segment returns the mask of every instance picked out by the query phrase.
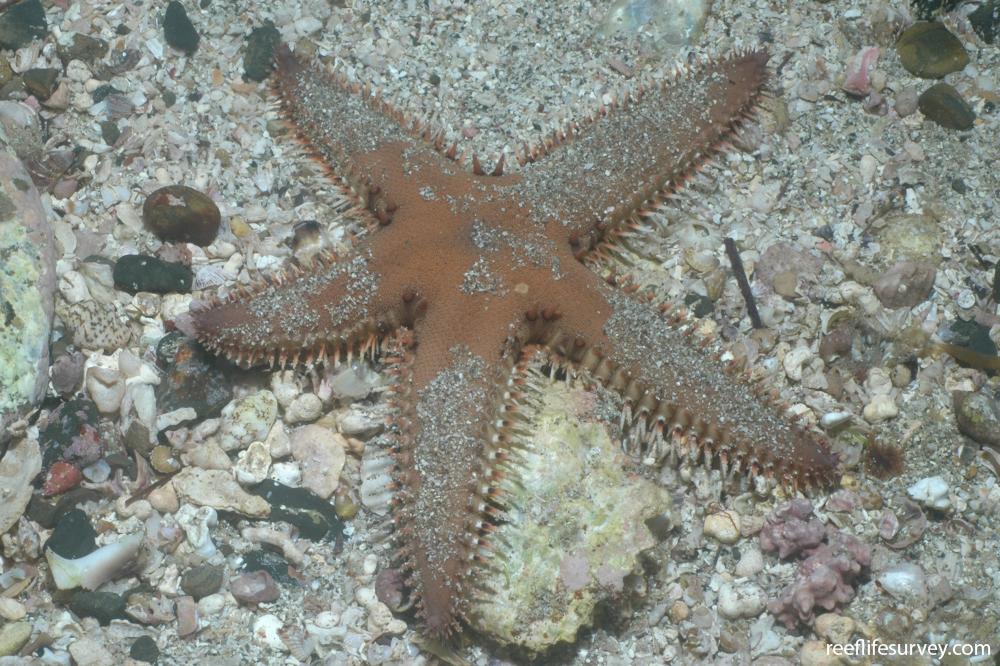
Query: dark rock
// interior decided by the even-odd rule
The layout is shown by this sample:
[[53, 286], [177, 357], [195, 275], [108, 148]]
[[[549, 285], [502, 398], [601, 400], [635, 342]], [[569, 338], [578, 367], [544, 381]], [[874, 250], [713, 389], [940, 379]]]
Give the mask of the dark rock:
[[150, 434], [148, 428], [137, 420], [133, 420], [125, 434], [124, 439], [124, 444], [127, 449], [136, 453], [145, 458], [157, 444], [150, 442]]
[[83, 488], [76, 488], [63, 494], [55, 505], [36, 495], [32, 497], [26, 512], [29, 517], [46, 529], [54, 528], [58, 520], [82, 503], [102, 500], [102, 495], [94, 490]]
[[79, 509], [74, 509], [67, 512], [57, 520], [54, 530], [45, 545], [55, 553], [65, 558], [74, 559], [87, 555], [97, 549], [96, 538], [97, 534], [87, 514]]
[[1000, 33], [1000, 0], [988, 0], [984, 2], [973, 12], [968, 17], [973, 29], [979, 37], [989, 44], [993, 44]]
[[67, 63], [72, 60], [79, 60], [89, 64], [99, 60], [108, 52], [108, 44], [105, 40], [87, 35], [75, 33], [72, 42], [69, 46], [57, 46], [57, 52], [61, 61]]
[[[63, 403], [49, 416], [47, 424], [40, 430], [39, 440], [42, 448], [43, 468], [47, 468], [58, 459], [66, 457], [67, 450], [79, 457], [90, 458], [89, 446], [101, 440], [98, 432], [99, 416], [96, 406], [89, 398], [78, 396]], [[96, 458], [85, 463], [94, 462]]]
[[960, 41], [941, 24], [937, 22], [917, 22], [905, 30], [896, 43], [896, 50], [902, 64], [907, 71], [922, 78], [940, 78], [950, 73], [962, 70], [970, 61]]
[[181, 582], [181, 589], [197, 601], [220, 590], [224, 580], [224, 567], [216, 565], [205, 564], [191, 568], [182, 575]]
[[143, 635], [136, 639], [130, 648], [129, 655], [134, 660], [152, 664], [156, 663], [159, 657], [160, 651], [155, 641], [152, 637]]
[[967, 130], [972, 128], [976, 117], [975, 113], [954, 87], [945, 83], [937, 83], [919, 96], [918, 107], [923, 114], [938, 124], [946, 128], [960, 130]]
[[905, 261], [897, 263], [879, 277], [873, 286], [876, 295], [884, 306], [891, 309], [896, 309], [915, 306], [924, 301], [929, 295], [933, 287], [936, 275], [936, 269], [933, 264], [926, 262], [918, 262]]
[[116, 123], [113, 121], [107, 120], [109, 121], [102, 121], [100, 124], [102, 139], [107, 146], [112, 146], [121, 137], [121, 132]]
[[952, 190], [959, 194], [966, 194], [969, 190], [968, 186], [962, 178], [954, 178], [950, 183]]
[[254, 81], [262, 81], [268, 77], [274, 66], [274, 52], [281, 41], [280, 33], [271, 21], [267, 21], [264, 25], [253, 29], [248, 37], [244, 60], [245, 78]]
[[55, 504], [44, 499], [38, 494], [34, 494], [31, 499], [25, 511], [25, 515], [32, 520], [38, 523], [43, 527], [47, 529], [53, 527], [57, 518], [57, 508]]
[[193, 274], [190, 268], [181, 264], [166, 262], [150, 255], [126, 255], [119, 258], [114, 267], [113, 276], [116, 287], [133, 294], [140, 291], [158, 293], [190, 293]]
[[299, 530], [301, 536], [311, 540], [336, 539], [342, 535], [344, 524], [336, 513], [335, 507], [315, 494], [303, 488], [292, 488], [270, 480], [265, 480], [248, 491], [266, 500], [271, 506], [270, 521], [284, 521], [296, 526]]
[[161, 382], [156, 388], [157, 404], [160, 413], [165, 413], [186, 407], [194, 409], [199, 420], [217, 415], [232, 398], [232, 389], [226, 376], [204, 352], [193, 341], [186, 339], [179, 344]]
[[296, 581], [289, 573], [289, 566], [287, 561], [280, 555], [274, 552], [260, 549], [249, 552], [244, 558], [243, 570], [247, 572], [265, 571], [277, 582], [283, 585], [295, 586]]
[[36, 68], [25, 71], [22, 75], [22, 79], [24, 83], [26, 90], [37, 99], [43, 101], [49, 98], [55, 91], [58, 84], [58, 79], [60, 74], [60, 70], [52, 68]]
[[974, 392], [968, 391], [954, 391], [953, 396], [953, 407], [958, 427], [961, 432], [979, 443], [1000, 448], [1000, 402], [992, 395], [985, 391]]
[[182, 3], [172, 0], [167, 6], [163, 22], [165, 40], [172, 47], [191, 55], [197, 48], [200, 37], [190, 20]]
[[216, 238], [222, 217], [217, 206], [208, 196], [192, 188], [181, 185], [174, 185], [158, 189], [148, 196], [143, 205], [143, 218], [145, 226], [163, 241], [189, 242], [202, 246], [208, 245]]
[[79, 617], [93, 617], [103, 626], [108, 625], [113, 619], [125, 619], [126, 600], [120, 595], [108, 592], [98, 592], [81, 590], [75, 593], [68, 603], [69, 609]]
[[269, 573], [262, 570], [245, 573], [234, 579], [230, 587], [230, 591], [239, 603], [254, 606], [261, 603], [268, 603], [277, 600], [280, 595], [280, 590]]
[[39, 0], [25, 0], [7, 9], [0, 17], [0, 49], [17, 50], [30, 43], [33, 39], [44, 37], [47, 32], [47, 23], [44, 10]]

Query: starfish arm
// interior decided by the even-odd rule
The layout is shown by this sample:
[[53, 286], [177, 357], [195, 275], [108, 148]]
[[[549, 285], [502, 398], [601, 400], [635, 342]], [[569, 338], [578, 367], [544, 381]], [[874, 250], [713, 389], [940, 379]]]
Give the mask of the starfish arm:
[[207, 348], [245, 366], [264, 363], [281, 365], [330, 361], [338, 362], [341, 357], [376, 349], [383, 336], [402, 325], [410, 325], [418, 313], [419, 299], [383, 298], [379, 291], [380, 277], [371, 267], [370, 251], [363, 244], [352, 259], [339, 261], [333, 254], [320, 255], [306, 268], [294, 266], [277, 273], [256, 284], [239, 289], [225, 299], [192, 311], [198, 339]]
[[[393, 371], [398, 378], [392, 389], [393, 421], [397, 436], [393, 523], [400, 548], [398, 553], [422, 621], [430, 634], [443, 637], [451, 634], [466, 617], [469, 600], [476, 596], [478, 582], [469, 575], [472, 566], [489, 555], [488, 535], [500, 506], [497, 497], [512, 460], [512, 443], [520, 431], [517, 406], [520, 392], [511, 376], [520, 344], [510, 339], [498, 341], [499, 353], [486, 358], [461, 345], [439, 350], [434, 342], [417, 344], [394, 360]], [[420, 377], [431, 377], [422, 384]]]
[[837, 459], [821, 436], [785, 418], [781, 408], [757, 386], [741, 379], [735, 367], [722, 365], [711, 345], [698, 345], [690, 329], [673, 324], [650, 305], [608, 288], [606, 295], [611, 312], [598, 331], [591, 322], [565, 315], [550, 334], [546, 346], [559, 358], [565, 359], [621, 393], [627, 400], [639, 431], [641, 451], [658, 459], [679, 456], [721, 465], [725, 474], [742, 473], [750, 477], [762, 476], [790, 489], [829, 485], [835, 478]]
[[404, 152], [409, 159], [437, 163], [447, 162], [447, 158], [427, 142], [417, 139], [418, 133], [431, 140], [432, 130], [423, 124], [410, 121], [399, 111], [373, 94], [369, 87], [350, 82], [340, 74], [326, 71], [317, 63], [304, 63], [284, 45], [276, 53], [275, 89], [283, 114], [308, 152], [317, 160], [342, 188], [371, 226], [389, 224], [397, 207], [391, 179], [380, 166], [386, 161], [385, 149], [392, 150], [397, 160]]
[[525, 167], [520, 192], [541, 222], [559, 221], [579, 257], [644, 208], [679, 186], [713, 155], [755, 108], [767, 79], [767, 52], [753, 51], [695, 65], [666, 84], [652, 84], [611, 109], [603, 109], [590, 121], [572, 125], [565, 137], [556, 141], [553, 151]]

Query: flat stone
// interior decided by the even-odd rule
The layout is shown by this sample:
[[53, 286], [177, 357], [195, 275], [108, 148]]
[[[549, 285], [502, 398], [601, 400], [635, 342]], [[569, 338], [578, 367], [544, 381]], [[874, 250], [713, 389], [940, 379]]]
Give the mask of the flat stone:
[[8, 441], [16, 434], [11, 426], [21, 418], [43, 398], [48, 384], [48, 343], [52, 324], [55, 288], [55, 271], [52, 230], [37, 192], [27, 171], [12, 153], [0, 151], [0, 256], [3, 260], [0, 264], [0, 445]]
[[959, 130], [967, 130], [973, 127], [976, 116], [974, 111], [954, 87], [945, 83], [937, 83], [919, 96], [918, 103], [918, 108], [925, 116], [945, 128]]
[[60, 70], [52, 68], [36, 68], [25, 71], [22, 75], [22, 80], [28, 92], [33, 95], [39, 100], [45, 101], [54, 93], [57, 86], [60, 73]]
[[120, 595], [108, 592], [99, 592], [82, 590], [75, 593], [68, 604], [70, 610], [80, 617], [93, 617], [103, 626], [107, 625], [114, 619], [124, 619], [126, 604], [124, 598]]
[[247, 493], [239, 485], [229, 472], [221, 470], [205, 470], [193, 468], [184, 468], [172, 480], [172, 484], [181, 499], [197, 506], [207, 506], [218, 510], [234, 512], [251, 518], [263, 518], [269, 515], [270, 507], [264, 499]]
[[896, 44], [896, 50], [902, 65], [911, 73], [922, 78], [940, 78], [950, 73], [962, 70], [969, 63], [969, 58], [960, 40], [948, 31], [941, 23], [934, 21], [929, 22], [923, 21], [914, 23], [901, 34]]
[[918, 305], [928, 297], [933, 287], [936, 276], [936, 269], [933, 264], [926, 262], [916, 262], [904, 261], [896, 264], [880, 276], [873, 286], [876, 295], [884, 306], [891, 309], [896, 309]]

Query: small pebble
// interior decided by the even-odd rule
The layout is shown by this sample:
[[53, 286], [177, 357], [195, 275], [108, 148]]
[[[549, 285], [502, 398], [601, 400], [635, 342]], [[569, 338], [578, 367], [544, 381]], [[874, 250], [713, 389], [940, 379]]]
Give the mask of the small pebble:
[[230, 593], [242, 604], [254, 606], [261, 603], [269, 603], [277, 600], [280, 595], [280, 591], [271, 574], [263, 570], [259, 570], [242, 574], [233, 580], [230, 585]]
[[730, 583], [725, 583], [719, 588], [718, 599], [718, 609], [721, 616], [727, 619], [752, 618], [759, 616], [763, 611], [767, 602], [767, 598], [762, 589], [756, 585], [752, 584], [737, 585]]
[[112, 620], [125, 618], [126, 602], [121, 595], [108, 592], [100, 592], [81, 590], [74, 593], [69, 602], [69, 607], [77, 616], [94, 618], [103, 626], [108, 625]]
[[728, 510], [710, 514], [706, 517], [704, 523], [704, 534], [723, 544], [729, 545], [737, 542], [740, 537], [740, 515], [733, 511]]
[[948, 510], [951, 506], [949, 495], [950, 488], [946, 480], [940, 476], [933, 476], [923, 478], [908, 487], [907, 492], [911, 499], [926, 507], [938, 510]]
[[876, 295], [883, 306], [891, 309], [908, 308], [919, 304], [926, 300], [932, 291], [936, 276], [936, 269], [934, 265], [928, 262], [920, 262], [904, 261], [897, 263], [879, 277], [873, 286]]
[[271, 464], [270, 452], [264, 442], [252, 442], [246, 450], [239, 453], [237, 463], [232, 467], [237, 481], [244, 486], [251, 486], [260, 483], [267, 477]]
[[224, 582], [224, 567], [216, 565], [204, 564], [189, 569], [181, 576], [181, 589], [197, 601], [207, 596], [218, 592]]
[[885, 394], [880, 394], [873, 397], [871, 401], [864, 407], [863, 414], [864, 418], [870, 423], [879, 423], [894, 418], [898, 415], [899, 411], [891, 395]]
[[197, 49], [200, 37], [188, 16], [183, 4], [176, 0], [172, 0], [168, 4], [163, 20], [164, 36], [167, 43], [172, 47], [190, 55]]
[[935, 21], [928, 22], [922, 21], [913, 24], [902, 33], [896, 43], [896, 50], [902, 65], [911, 73], [922, 78], [940, 78], [950, 73], [962, 70], [969, 63], [969, 58], [960, 40], [948, 31], [942, 23]]
[[987, 391], [974, 392], [970, 391], [953, 391], [953, 407], [959, 431], [979, 443], [1000, 448], [1000, 402]]
[[155, 664], [159, 658], [160, 652], [155, 640], [151, 636], [145, 635], [137, 638], [133, 643], [129, 651], [129, 656], [134, 660], [151, 664]]
[[142, 214], [144, 226], [162, 240], [170, 242], [187, 242], [202, 246], [210, 245], [216, 238], [221, 222], [221, 215], [217, 206], [210, 197], [192, 188], [181, 185], [173, 185], [158, 189], [149, 195], [143, 205]]
[[107, 648], [96, 639], [88, 637], [82, 637], [70, 644], [68, 649], [73, 661], [76, 666], [112, 666], [116, 660]]
[[970, 106], [953, 86], [945, 83], [937, 83], [919, 96], [918, 103], [919, 110], [928, 118], [945, 128], [957, 130], [967, 130], [973, 128], [976, 115]]
[[195, 601], [191, 596], [181, 596], [176, 599], [177, 633], [178, 637], [183, 637], [191, 635], [198, 631], [199, 627], [197, 608]]
[[315, 421], [322, 413], [322, 402], [319, 397], [312, 393], [304, 393], [294, 399], [285, 412], [284, 417], [285, 422], [291, 424]]
[[57, 86], [60, 73], [60, 70], [51, 68], [36, 68], [25, 71], [22, 75], [22, 80], [28, 92], [39, 100], [42, 101], [49, 99], [55, 91]]

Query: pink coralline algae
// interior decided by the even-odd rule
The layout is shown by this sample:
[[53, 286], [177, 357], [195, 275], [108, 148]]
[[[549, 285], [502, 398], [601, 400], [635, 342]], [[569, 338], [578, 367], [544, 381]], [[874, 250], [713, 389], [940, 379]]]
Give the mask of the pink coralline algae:
[[791, 630], [801, 623], [808, 624], [815, 620], [815, 608], [830, 611], [853, 598], [854, 593], [853, 582], [871, 565], [871, 550], [869, 546], [853, 536], [823, 525], [821, 521], [812, 515], [812, 506], [808, 501], [799, 499], [782, 505], [769, 515], [760, 536], [761, 548], [767, 552], [777, 551], [781, 558], [801, 554], [805, 556], [798, 569], [795, 580], [781, 592], [778, 598], [768, 603], [768, 610]]
[[822, 541], [826, 533], [824, 523], [814, 516], [811, 503], [805, 499], [795, 499], [778, 507], [765, 518], [765, 524], [760, 533], [760, 545], [765, 552], [777, 551], [780, 558], [785, 559], [804, 550], [818, 546]]

